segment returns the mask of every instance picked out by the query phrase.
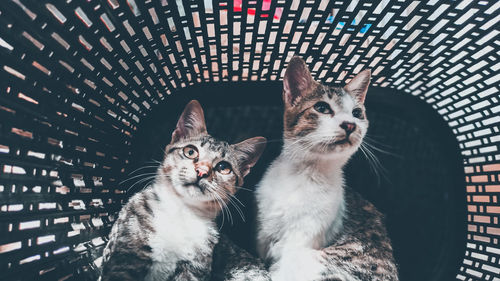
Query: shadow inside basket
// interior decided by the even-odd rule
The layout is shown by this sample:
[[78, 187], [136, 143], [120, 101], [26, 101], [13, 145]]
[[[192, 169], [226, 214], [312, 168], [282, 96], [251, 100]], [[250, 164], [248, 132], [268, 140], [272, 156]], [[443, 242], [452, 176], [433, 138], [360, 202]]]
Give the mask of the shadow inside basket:
[[[464, 177], [457, 143], [448, 126], [428, 105], [416, 98], [397, 91], [375, 88], [368, 91], [366, 105], [370, 125], [365, 143], [370, 146], [371, 154], [356, 153], [345, 168], [347, 185], [358, 192], [366, 199], [374, 204], [386, 217], [386, 226], [392, 242], [401, 280], [448, 280], [454, 278], [465, 249], [465, 210]], [[215, 137], [234, 142], [260, 134], [270, 140], [264, 154], [245, 181], [245, 187], [254, 190], [270, 162], [280, 153], [282, 142], [282, 123], [281, 82], [264, 82], [259, 83], [235, 83], [211, 84], [191, 87], [172, 95], [162, 108], [157, 110], [143, 126], [135, 143], [135, 161], [138, 166], [152, 159], [161, 160], [161, 148], [166, 145], [182, 108], [190, 99], [198, 99], [204, 107], [208, 131]], [[242, 190], [236, 195], [244, 205], [244, 220], [232, 209], [234, 223], [224, 222], [223, 231], [239, 246], [255, 255], [255, 201], [251, 191]]]

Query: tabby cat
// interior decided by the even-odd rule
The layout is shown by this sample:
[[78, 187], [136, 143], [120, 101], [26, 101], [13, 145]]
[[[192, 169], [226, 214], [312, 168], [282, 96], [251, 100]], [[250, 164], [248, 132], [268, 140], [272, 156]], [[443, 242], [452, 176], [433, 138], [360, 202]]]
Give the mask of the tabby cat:
[[[233, 145], [215, 139], [207, 134], [203, 111], [198, 101], [191, 101], [186, 107], [178, 122], [170, 144], [166, 146], [164, 159], [158, 170], [153, 184], [134, 195], [122, 209], [110, 233], [109, 240], [103, 254], [102, 280], [209, 280], [211, 276], [213, 249], [219, 238], [219, 232], [214, 219], [243, 183], [243, 179], [258, 160], [265, 147], [266, 139], [262, 137], [255, 137]], [[232, 267], [231, 272], [239, 274], [241, 280], [245, 280], [243, 273]], [[250, 271], [256, 268], [250, 265]], [[250, 277], [253, 272], [246, 272]]]
[[359, 194], [345, 186], [342, 169], [349, 159], [359, 148], [368, 129], [364, 103], [371, 76], [370, 70], [363, 70], [343, 88], [326, 86], [314, 81], [304, 61], [294, 56], [285, 71], [283, 97], [285, 106], [284, 115], [284, 144], [281, 154], [270, 166], [256, 190], [258, 210], [258, 253], [270, 266], [272, 281], [298, 280], [398, 280], [397, 269], [393, 258], [391, 244], [383, 223], [383, 217], [372, 204], [364, 200]]

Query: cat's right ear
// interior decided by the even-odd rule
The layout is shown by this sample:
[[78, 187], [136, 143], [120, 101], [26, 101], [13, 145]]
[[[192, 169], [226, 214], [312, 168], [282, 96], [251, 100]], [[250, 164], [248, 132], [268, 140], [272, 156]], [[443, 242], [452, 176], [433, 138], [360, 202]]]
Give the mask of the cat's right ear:
[[173, 133], [171, 143], [175, 143], [181, 139], [197, 135], [207, 133], [204, 115], [202, 108], [199, 102], [195, 100], [193, 100], [188, 103], [180, 117], [177, 124], [176, 128]]
[[302, 58], [298, 57], [293, 57], [290, 61], [287, 68], [285, 72], [283, 83], [283, 99], [286, 106], [292, 106], [296, 105], [298, 100], [310, 91], [310, 90], [314, 84], [314, 80], [310, 73], [308, 68], [305, 62]]
[[235, 150], [239, 152], [239, 158], [238, 163], [239, 161], [242, 177], [245, 177], [250, 171], [250, 170], [256, 163], [262, 154], [266, 146], [267, 140], [263, 137], [254, 137], [249, 139], [248, 139], [239, 143], [232, 145]]

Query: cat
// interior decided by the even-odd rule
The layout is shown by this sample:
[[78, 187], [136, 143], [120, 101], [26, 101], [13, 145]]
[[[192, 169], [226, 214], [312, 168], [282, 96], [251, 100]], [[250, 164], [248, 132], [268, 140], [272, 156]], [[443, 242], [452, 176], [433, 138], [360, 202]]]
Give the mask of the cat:
[[367, 131], [369, 122], [366, 117], [364, 102], [371, 77], [370, 70], [361, 71], [343, 88], [331, 87], [315, 82], [304, 61], [298, 57], [293, 57], [286, 69], [283, 82], [284, 118], [284, 142], [281, 154], [271, 164], [256, 189], [257, 213], [257, 249], [259, 256], [269, 264], [273, 281], [292, 280], [398, 280], [397, 269], [392, 253], [392, 247], [383, 222], [383, 217], [372, 204], [366, 201], [358, 194], [345, 186], [342, 169], [352, 155], [357, 151]]
[[257, 136], [232, 145], [214, 138], [207, 133], [203, 111], [199, 103], [193, 100], [186, 107], [180, 117], [170, 143], [165, 149], [164, 159], [158, 169], [154, 183], [131, 197], [120, 213], [110, 232], [109, 240], [103, 252], [103, 264], [101, 280], [210, 280], [214, 246], [218, 243], [219, 233], [214, 219], [243, 183], [243, 179], [250, 171], [261, 155], [266, 145], [266, 138]]

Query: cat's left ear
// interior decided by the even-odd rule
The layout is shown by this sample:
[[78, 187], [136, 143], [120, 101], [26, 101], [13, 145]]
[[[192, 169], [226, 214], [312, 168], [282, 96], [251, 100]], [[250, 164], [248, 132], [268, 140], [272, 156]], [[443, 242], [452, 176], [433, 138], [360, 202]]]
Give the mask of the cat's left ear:
[[181, 139], [197, 135], [204, 134], [207, 132], [205, 122], [204, 114], [201, 106], [199, 102], [195, 100], [188, 103], [180, 117], [177, 124], [176, 128], [173, 133], [171, 143], [175, 143]]
[[250, 170], [256, 163], [262, 154], [266, 146], [267, 140], [263, 137], [254, 137], [233, 145], [234, 149], [240, 153], [238, 159], [242, 176], [245, 177], [250, 171]]
[[295, 106], [300, 99], [307, 94], [308, 94], [313, 87], [315, 83], [313, 78], [305, 62], [302, 58], [295, 56], [290, 61], [284, 75], [283, 84], [283, 98], [285, 105], [290, 106]]
[[370, 83], [371, 75], [371, 71], [368, 69], [366, 69], [357, 74], [344, 88], [344, 89], [356, 98], [360, 103], [364, 103], [367, 91]]

